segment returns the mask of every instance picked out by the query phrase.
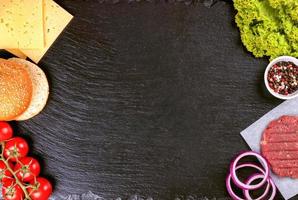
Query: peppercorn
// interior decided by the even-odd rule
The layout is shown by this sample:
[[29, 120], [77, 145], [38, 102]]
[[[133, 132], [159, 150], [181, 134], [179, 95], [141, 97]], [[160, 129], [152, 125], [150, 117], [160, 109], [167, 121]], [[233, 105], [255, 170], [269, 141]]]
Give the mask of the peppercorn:
[[292, 62], [284, 61], [280, 61], [282, 62], [278, 62], [272, 66], [269, 70], [267, 79], [269, 84], [269, 87], [277, 93], [284, 95], [288, 95], [294, 93], [298, 88], [298, 66], [296, 65]]

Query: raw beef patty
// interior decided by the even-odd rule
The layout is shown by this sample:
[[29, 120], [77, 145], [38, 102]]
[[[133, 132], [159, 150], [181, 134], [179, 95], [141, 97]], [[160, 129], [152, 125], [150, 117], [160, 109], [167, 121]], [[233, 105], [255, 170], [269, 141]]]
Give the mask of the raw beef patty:
[[278, 119], [270, 122], [266, 129], [264, 130], [261, 142], [261, 152], [263, 156], [267, 159], [270, 165], [273, 172], [280, 176], [290, 177], [294, 178], [298, 178], [298, 116], [283, 116]]

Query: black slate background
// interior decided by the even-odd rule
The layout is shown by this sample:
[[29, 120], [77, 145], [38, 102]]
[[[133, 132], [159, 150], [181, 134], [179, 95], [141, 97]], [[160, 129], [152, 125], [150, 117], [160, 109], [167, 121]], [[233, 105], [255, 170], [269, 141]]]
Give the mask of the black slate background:
[[[228, 199], [224, 182], [230, 161], [239, 151], [249, 149], [238, 133], [281, 102], [271, 97], [264, 88], [262, 76], [268, 61], [264, 59], [256, 59], [242, 47], [238, 31], [233, 21], [235, 13], [230, 3], [218, 2], [211, 8], [207, 8], [201, 4], [187, 6], [183, 4], [170, 4], [162, 1], [153, 3], [144, 2], [111, 4], [88, 0], [83, 1], [59, 0], [58, 2], [76, 17], [39, 65], [45, 70], [51, 84], [51, 94], [46, 109], [38, 116], [25, 122], [14, 123], [18, 133], [26, 137], [31, 143], [33, 154], [42, 160], [45, 175], [55, 183], [54, 197], [58, 198], [70, 194], [79, 194], [90, 191], [106, 199], [127, 198], [134, 194], [155, 199], [184, 199], [191, 198]], [[10, 56], [2, 52], [2, 56]]]

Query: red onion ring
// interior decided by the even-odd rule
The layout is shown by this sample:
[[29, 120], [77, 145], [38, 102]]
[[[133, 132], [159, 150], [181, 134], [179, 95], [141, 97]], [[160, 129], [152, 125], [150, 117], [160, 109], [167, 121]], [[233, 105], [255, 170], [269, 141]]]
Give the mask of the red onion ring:
[[[231, 173], [227, 176], [226, 180], [226, 184], [227, 190], [229, 194], [233, 199], [234, 200], [246, 200], [236, 195], [232, 189], [231, 184], [231, 180], [232, 176]], [[245, 163], [240, 165], [235, 168], [236, 171], [241, 168], [249, 167], [254, 168], [258, 170], [264, 174], [265, 174], [264, 170], [258, 166], [254, 164], [250, 163]], [[265, 191], [264, 194], [267, 191], [268, 194], [269, 186], [268, 188], [269, 184], [267, 184], [268, 186], [267, 186]], [[253, 178], [248, 179], [250, 180]]]
[[[266, 197], [267, 195], [271, 184], [272, 189], [272, 193], [269, 199], [267, 200], [273, 200], [276, 194], [276, 187], [271, 178], [269, 176], [269, 179], [267, 181], [268, 183], [266, 188], [264, 192], [261, 196], [256, 199], [252, 199], [252, 197], [250, 195], [249, 190], [245, 190], [244, 188], [243, 192], [244, 191], [245, 198], [248, 200], [259, 200], [264, 199], [265, 195]], [[251, 176], [246, 183], [246, 184], [250, 184], [255, 180], [260, 179], [264, 179], [264, 174], [256, 174], [252, 176]]]
[[[269, 176], [269, 167], [267, 162], [261, 155], [257, 153], [252, 151], [247, 151], [249, 152], [245, 152], [237, 156], [235, 160], [231, 163], [230, 168], [230, 173], [234, 183], [240, 188], [242, 189], [251, 190], [257, 189], [263, 186], [267, 180]], [[257, 157], [264, 167], [264, 177], [262, 181], [257, 184], [253, 185], [246, 184], [240, 181], [236, 174], [236, 168], [237, 164], [241, 158], [245, 157], [248, 156], [253, 156]]]

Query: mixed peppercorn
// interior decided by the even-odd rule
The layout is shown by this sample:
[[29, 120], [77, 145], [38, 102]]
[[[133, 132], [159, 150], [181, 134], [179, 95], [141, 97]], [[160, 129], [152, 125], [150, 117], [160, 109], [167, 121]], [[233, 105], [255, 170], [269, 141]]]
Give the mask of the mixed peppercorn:
[[293, 62], [289, 62], [284, 61], [274, 64], [269, 70], [267, 79], [270, 87], [273, 91], [282, 95], [288, 95], [294, 93], [298, 88], [298, 66], [296, 66]]

